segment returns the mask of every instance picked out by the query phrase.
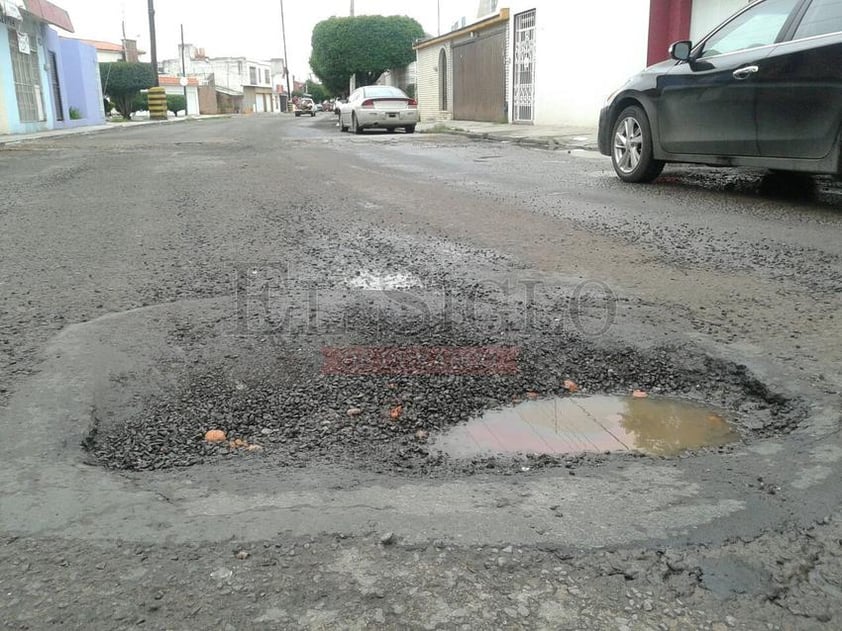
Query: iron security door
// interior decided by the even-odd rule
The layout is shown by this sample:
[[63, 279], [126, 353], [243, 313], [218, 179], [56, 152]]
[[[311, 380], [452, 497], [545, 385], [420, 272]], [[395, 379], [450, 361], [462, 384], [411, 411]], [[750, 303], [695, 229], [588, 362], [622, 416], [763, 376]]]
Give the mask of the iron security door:
[[461, 120], [496, 122], [505, 121], [505, 66], [504, 57], [506, 33], [504, 28], [490, 33], [485, 33], [465, 42], [453, 46], [453, 105], [454, 119]]
[[534, 122], [535, 72], [535, 39], [536, 11], [532, 10], [515, 16], [514, 37], [514, 48], [513, 113], [513, 122]]

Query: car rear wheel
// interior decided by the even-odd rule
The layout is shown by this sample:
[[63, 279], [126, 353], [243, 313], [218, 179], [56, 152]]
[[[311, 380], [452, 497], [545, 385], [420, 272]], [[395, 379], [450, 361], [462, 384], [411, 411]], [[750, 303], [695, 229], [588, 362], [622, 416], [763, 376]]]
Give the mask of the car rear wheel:
[[612, 140], [612, 163], [618, 177], [626, 182], [637, 183], [650, 182], [659, 176], [664, 167], [665, 162], [653, 159], [653, 144], [650, 124], [644, 110], [638, 106], [630, 106], [623, 110], [617, 118], [613, 129]]
[[416, 129], [416, 127], [415, 125], [405, 126], [405, 132], [409, 134], [411, 134], [415, 133]]
[[355, 114], [352, 113], [351, 129], [354, 134], [360, 135], [363, 133], [363, 129], [359, 125]]

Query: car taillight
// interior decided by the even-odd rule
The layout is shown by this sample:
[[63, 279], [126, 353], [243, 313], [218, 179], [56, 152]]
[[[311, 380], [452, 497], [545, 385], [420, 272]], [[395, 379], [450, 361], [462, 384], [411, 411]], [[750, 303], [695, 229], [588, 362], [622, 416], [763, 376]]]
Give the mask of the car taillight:
[[374, 106], [374, 100], [372, 99], [368, 99], [364, 101], [363, 101], [361, 105], [362, 108], [373, 108]]
[[407, 101], [407, 105], [410, 107], [417, 107], [417, 103], [416, 99], [410, 99]]

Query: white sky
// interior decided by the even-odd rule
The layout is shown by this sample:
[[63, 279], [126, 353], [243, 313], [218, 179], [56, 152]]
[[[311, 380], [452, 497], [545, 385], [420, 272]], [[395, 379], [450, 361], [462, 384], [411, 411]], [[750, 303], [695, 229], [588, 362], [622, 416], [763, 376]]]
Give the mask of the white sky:
[[[238, 2], [210, 2], [206, 0], [155, 0], [158, 53], [159, 60], [178, 57], [179, 25], [184, 24], [186, 42], [205, 49], [209, 56], [243, 56], [260, 59], [282, 56], [280, 0], [242, 0]], [[121, 22], [125, 18], [127, 38], [138, 38], [141, 50], [149, 51], [147, 0], [113, 0], [106, 2], [91, 0], [52, 0], [70, 13], [78, 37], [118, 42], [122, 39]], [[350, 0], [284, 0], [284, 8], [290, 73], [303, 80], [309, 71], [310, 40], [313, 25], [334, 15], [349, 15]], [[355, 14], [408, 15], [418, 20], [428, 34], [437, 35], [437, 0], [355, 0]], [[447, 32], [451, 24], [464, 15], [472, 19], [476, 16], [479, 0], [440, 0], [442, 32]]]

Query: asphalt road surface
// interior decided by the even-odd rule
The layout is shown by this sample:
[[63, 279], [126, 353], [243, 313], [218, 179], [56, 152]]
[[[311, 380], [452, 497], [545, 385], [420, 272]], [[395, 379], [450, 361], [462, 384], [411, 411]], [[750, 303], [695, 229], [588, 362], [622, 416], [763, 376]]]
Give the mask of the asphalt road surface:
[[[0, 528], [0, 629], [152, 629], [435, 628], [658, 629], [834, 629], [842, 626], [842, 552], [840, 394], [842, 387], [842, 188], [830, 180], [670, 166], [653, 186], [622, 185], [603, 157], [579, 151], [549, 151], [433, 134], [341, 134], [327, 113], [311, 120], [265, 115], [141, 127], [0, 147]], [[449, 457], [435, 447], [449, 428], [492, 409], [531, 399], [572, 396], [565, 379], [577, 383], [574, 398], [644, 392], [707, 406], [731, 422], [738, 441], [673, 455], [618, 453]], [[203, 436], [211, 428], [226, 431], [226, 442], [210, 445]]]

